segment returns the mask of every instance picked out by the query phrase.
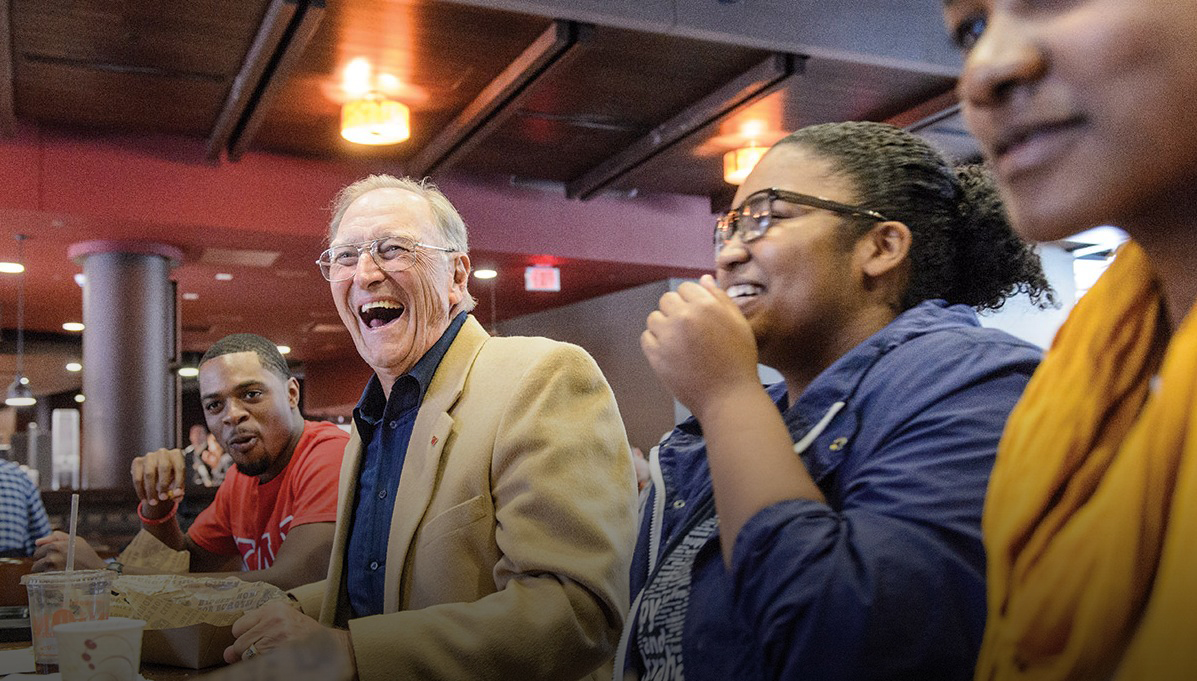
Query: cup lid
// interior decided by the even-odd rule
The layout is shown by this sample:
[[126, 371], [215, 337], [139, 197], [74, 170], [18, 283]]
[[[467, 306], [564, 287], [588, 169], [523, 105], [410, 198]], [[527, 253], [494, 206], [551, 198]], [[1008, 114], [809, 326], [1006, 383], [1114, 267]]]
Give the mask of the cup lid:
[[134, 630], [143, 629], [147, 624], [145, 620], [120, 617], [110, 617], [105, 619], [69, 622], [58, 624], [53, 627], [55, 632], [68, 632], [102, 630], [107, 631]]
[[51, 586], [75, 584], [87, 584], [101, 582], [111, 583], [114, 573], [110, 570], [75, 570], [70, 572], [64, 571], [53, 571], [27, 574], [21, 576], [20, 583], [26, 585], [33, 584]]

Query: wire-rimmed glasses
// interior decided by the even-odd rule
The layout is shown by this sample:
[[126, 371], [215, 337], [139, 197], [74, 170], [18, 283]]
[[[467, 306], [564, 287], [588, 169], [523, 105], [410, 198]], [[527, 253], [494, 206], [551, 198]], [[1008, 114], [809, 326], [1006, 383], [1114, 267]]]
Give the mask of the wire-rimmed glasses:
[[416, 262], [420, 249], [433, 250], [448, 253], [456, 252], [456, 249], [422, 243], [406, 237], [398, 236], [388, 236], [364, 242], [336, 245], [324, 251], [316, 261], [325, 279], [331, 282], [343, 281], [353, 277], [357, 269], [362, 252], [367, 252], [379, 269], [388, 272], [396, 272], [408, 269]]

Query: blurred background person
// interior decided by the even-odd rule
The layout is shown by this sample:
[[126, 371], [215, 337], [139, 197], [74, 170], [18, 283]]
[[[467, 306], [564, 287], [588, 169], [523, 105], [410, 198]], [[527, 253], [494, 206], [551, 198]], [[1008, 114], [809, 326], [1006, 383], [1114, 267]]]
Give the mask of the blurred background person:
[[188, 430], [189, 444], [183, 451], [185, 466], [191, 473], [191, 482], [196, 485], [207, 487], [219, 486], [233, 462], [231, 456], [227, 454], [216, 439], [203, 425], [195, 424]]
[[51, 526], [38, 488], [17, 463], [0, 459], [0, 556], [10, 557], [29, 556], [34, 553], [36, 540], [50, 534]]
[[[979, 528], [985, 489], [1004, 423], [1039, 360], [1040, 350], [1001, 331], [980, 327], [974, 310], [996, 308], [1020, 290], [1046, 305], [1052, 298], [1036, 254], [1011, 232], [988, 176], [978, 166], [955, 170], [923, 140], [892, 126], [875, 123], [844, 123], [806, 127], [775, 144], [746, 179], [715, 231], [717, 273], [664, 294], [640, 341], [656, 374], [693, 414], [650, 454], [653, 487], [634, 560], [626, 669], [646, 679], [968, 679], [972, 672], [984, 625], [984, 561]], [[785, 382], [762, 388], [757, 373], [758, 361], [778, 370]]]
[[1014, 225], [1027, 239], [1054, 241], [1098, 225], [1117, 225], [1131, 236], [1102, 277], [1076, 305], [1009, 422], [992, 478], [984, 525], [989, 564], [989, 621], [976, 679], [1189, 679], [1197, 677], [1197, 577], [1197, 321], [1192, 313], [1197, 290], [1197, 110], [1192, 99], [1197, 90], [1197, 3], [1193, 0], [1081, 0], [1059, 3], [953, 0], [944, 4], [948, 29], [966, 56], [958, 87], [964, 117], [993, 165]]
[[206, 487], [219, 486], [224, 480], [229, 468], [234, 462], [232, 456], [226, 452], [214, 435], [210, 433], [206, 436], [205, 448], [201, 450], [196, 464], [194, 468], [198, 482]]

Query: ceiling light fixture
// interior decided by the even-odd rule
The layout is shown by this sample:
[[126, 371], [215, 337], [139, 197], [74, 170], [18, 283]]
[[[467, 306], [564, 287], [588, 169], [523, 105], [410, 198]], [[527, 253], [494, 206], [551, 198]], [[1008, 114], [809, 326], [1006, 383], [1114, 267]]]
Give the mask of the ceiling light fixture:
[[410, 138], [410, 109], [405, 105], [375, 92], [371, 92], [360, 98], [347, 101], [342, 105], [341, 118], [341, 136], [352, 143], [367, 145], [387, 145], [399, 143]]
[[65, 322], [62, 326], [63, 330], [74, 332], [79, 332], [83, 331], [85, 327], [83, 323], [77, 322]]
[[0, 262], [0, 273], [11, 274], [19, 274], [25, 271], [22, 264], [10, 262]]
[[177, 370], [177, 374], [181, 377], [186, 378], [190, 378], [197, 377], [199, 372], [197, 367], [182, 367]]
[[278, 350], [281, 355], [286, 355], [291, 353], [292, 349], [291, 346], [283, 345], [276, 346]]
[[496, 278], [498, 274], [496, 270], [488, 268], [474, 270], [474, 275], [476, 279], [487, 280]]
[[23, 264], [23, 243], [27, 236], [18, 233], [15, 237], [18, 245], [18, 260], [22, 267], [18, 284], [17, 335], [16, 375], [8, 388], [5, 404], [9, 406], [18, 407], [30, 406], [36, 403], [36, 399], [33, 394], [23, 373], [24, 345], [24, 290], [25, 276]]
[[750, 142], [748, 146], [729, 151], [723, 155], [724, 180], [730, 184], [737, 185], [742, 184], [751, 171], [768, 150], [767, 147], [759, 146], [754, 142]]
[[70, 372], [78, 372], [82, 371], [82, 365], [77, 362], [70, 362], [65, 365], [65, 369]]

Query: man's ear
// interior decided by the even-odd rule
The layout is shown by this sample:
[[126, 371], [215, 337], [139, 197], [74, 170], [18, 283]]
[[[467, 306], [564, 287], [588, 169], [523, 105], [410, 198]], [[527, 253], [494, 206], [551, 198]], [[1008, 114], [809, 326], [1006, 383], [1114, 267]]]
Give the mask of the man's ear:
[[287, 382], [289, 405], [293, 408], [298, 408], [300, 396], [300, 387], [298, 381], [295, 377], [290, 377]]
[[456, 306], [468, 296], [468, 280], [471, 269], [471, 262], [467, 254], [455, 254], [452, 277], [449, 296], [450, 307], [452, 308]]
[[857, 241], [856, 254], [862, 261], [862, 271], [869, 277], [882, 277], [899, 269], [908, 259], [912, 241], [911, 231], [904, 223], [897, 221], [886, 221], [878, 223]]

